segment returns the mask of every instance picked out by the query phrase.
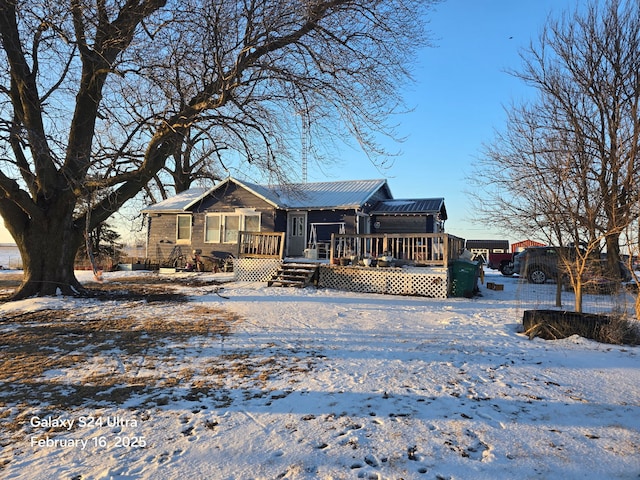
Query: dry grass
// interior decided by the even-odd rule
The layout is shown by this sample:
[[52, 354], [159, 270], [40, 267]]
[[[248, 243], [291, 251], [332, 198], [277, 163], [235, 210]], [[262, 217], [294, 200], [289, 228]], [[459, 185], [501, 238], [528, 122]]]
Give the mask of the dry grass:
[[601, 327], [597, 340], [604, 343], [620, 345], [640, 345], [640, 323], [637, 321], [628, 319], [627, 317], [620, 315], [614, 315], [610, 317], [610, 323]]
[[[185, 304], [186, 296], [175, 292], [174, 286], [165, 279], [145, 276], [137, 278], [129, 277], [124, 282], [90, 285], [97, 298], [114, 302], [93, 308], [77, 310], [43, 310], [32, 312], [19, 312], [0, 318], [3, 342], [0, 346], [0, 404], [4, 417], [13, 417], [13, 421], [3, 423], [2, 431], [18, 430], [22, 424], [21, 417], [36, 404], [42, 412], [53, 412], [80, 406], [96, 407], [105, 403], [120, 404], [136, 395], [153, 394], [154, 389], [172, 384], [165, 381], [167, 362], [166, 345], [184, 344], [187, 348], [191, 342], [199, 344], [232, 334], [234, 327], [241, 319], [220, 309]], [[165, 301], [167, 315], [159, 318], [145, 314], [145, 304]], [[190, 382], [194, 375], [193, 369], [179, 366], [173, 381], [175, 386]], [[0, 287], [10, 289], [18, 286], [22, 278], [3, 276], [4, 282]], [[60, 372], [70, 372], [72, 381], [65, 381]]]
[[[49, 310], [25, 313], [3, 320], [3, 324], [13, 323], [12, 328], [5, 330], [0, 351], [0, 403], [11, 400], [29, 402], [45, 398], [53, 405], [79, 405], [98, 400], [107, 393], [112, 401], [117, 397], [128, 396], [162, 381], [162, 362], [165, 356], [159, 352], [169, 344], [203, 343], [212, 337], [229, 335], [239, 318], [217, 309], [197, 307], [184, 310], [184, 316], [177, 320], [169, 318], [140, 318], [103, 314], [99, 317], [79, 320], [75, 312], [68, 310]], [[81, 384], [71, 385], [47, 380], [48, 372], [73, 369], [80, 370], [91, 361]], [[148, 371], [157, 370], [157, 375], [140, 378], [137, 374], [142, 365]], [[186, 367], [178, 372], [182, 382], [187, 381], [193, 376]], [[116, 358], [123, 366], [116, 366]]]
[[[291, 382], [312, 368], [313, 359], [300, 357], [275, 345], [258, 346], [254, 349], [228, 347], [226, 341], [244, 320], [222, 309], [188, 303], [186, 296], [176, 296], [172, 284], [147, 277], [118, 284], [110, 283], [100, 298], [109, 301], [88, 303], [82, 308], [15, 313], [0, 319], [3, 340], [0, 346], [0, 446], [24, 434], [29, 414], [56, 415], [74, 410], [103, 408], [133, 401], [147, 409], [183, 400], [196, 401], [204, 397], [214, 400], [214, 406], [229, 406], [237, 396], [268, 396], [271, 392], [267, 383], [280, 375], [288, 375]], [[149, 294], [160, 304], [149, 305]]]
[[[176, 293], [175, 286], [205, 287], [211, 285], [219, 285], [214, 281], [205, 281], [192, 277], [177, 277], [170, 280], [166, 277], [155, 275], [126, 276], [119, 280], [102, 283], [93, 281], [85, 283], [86, 295], [105, 300], [118, 299], [139, 300], [143, 299], [148, 302], [169, 301], [187, 301], [187, 296], [181, 293]], [[0, 275], [0, 301], [7, 301], [20, 285], [24, 276], [20, 273]]]
[[544, 310], [531, 310], [524, 313], [523, 320], [524, 334], [532, 338], [537, 337], [548, 340], [563, 339], [573, 335], [577, 335], [603, 343], [622, 345], [640, 345], [640, 323], [624, 314], [599, 315], [593, 314], [583, 314], [575, 312], [568, 312]]

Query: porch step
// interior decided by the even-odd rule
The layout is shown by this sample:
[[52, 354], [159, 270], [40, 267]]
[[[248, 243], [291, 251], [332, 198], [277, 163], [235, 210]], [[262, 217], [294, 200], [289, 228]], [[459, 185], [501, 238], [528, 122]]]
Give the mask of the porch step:
[[284, 263], [278, 270], [276, 274], [266, 283], [269, 286], [294, 287], [303, 288], [315, 281], [317, 283], [318, 266], [314, 264], [304, 264]]

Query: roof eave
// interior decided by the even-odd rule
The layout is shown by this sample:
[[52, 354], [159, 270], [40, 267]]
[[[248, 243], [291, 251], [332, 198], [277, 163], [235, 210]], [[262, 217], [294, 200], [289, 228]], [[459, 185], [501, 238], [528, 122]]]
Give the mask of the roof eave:
[[438, 210], [430, 210], [428, 211], [415, 211], [407, 212], [385, 211], [375, 211], [371, 212], [371, 215], [402, 215], [406, 216], [429, 215], [437, 215], [442, 213]]
[[279, 207], [286, 211], [319, 211], [342, 210], [357, 210], [361, 208], [361, 205], [339, 205], [335, 206], [308, 206], [286, 207]]
[[146, 210], [141, 210], [141, 213], [146, 214], [154, 214], [156, 213], [161, 214], [159, 213], [166, 214], [175, 214], [190, 213], [183, 209], [144, 209]]

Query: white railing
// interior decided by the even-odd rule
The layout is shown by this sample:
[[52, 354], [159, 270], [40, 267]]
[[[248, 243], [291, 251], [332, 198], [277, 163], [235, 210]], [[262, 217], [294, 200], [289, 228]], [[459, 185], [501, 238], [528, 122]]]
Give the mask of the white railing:
[[385, 256], [391, 257], [398, 263], [416, 265], [448, 266], [450, 262], [458, 258], [464, 247], [464, 239], [447, 234], [423, 234], [332, 234], [330, 252], [330, 258], [332, 262], [336, 258], [352, 257], [365, 258], [379, 258]]

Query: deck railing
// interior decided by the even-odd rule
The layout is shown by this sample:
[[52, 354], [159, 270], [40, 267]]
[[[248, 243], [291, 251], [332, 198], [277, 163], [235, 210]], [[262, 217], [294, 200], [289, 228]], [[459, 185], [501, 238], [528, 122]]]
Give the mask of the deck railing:
[[332, 234], [331, 240], [330, 257], [333, 264], [333, 259], [342, 257], [375, 258], [386, 256], [393, 257], [398, 263], [415, 265], [446, 266], [458, 257], [464, 247], [464, 239], [443, 233], [436, 234]]
[[285, 232], [253, 232], [241, 231], [238, 236], [238, 258], [284, 258], [284, 244]]

